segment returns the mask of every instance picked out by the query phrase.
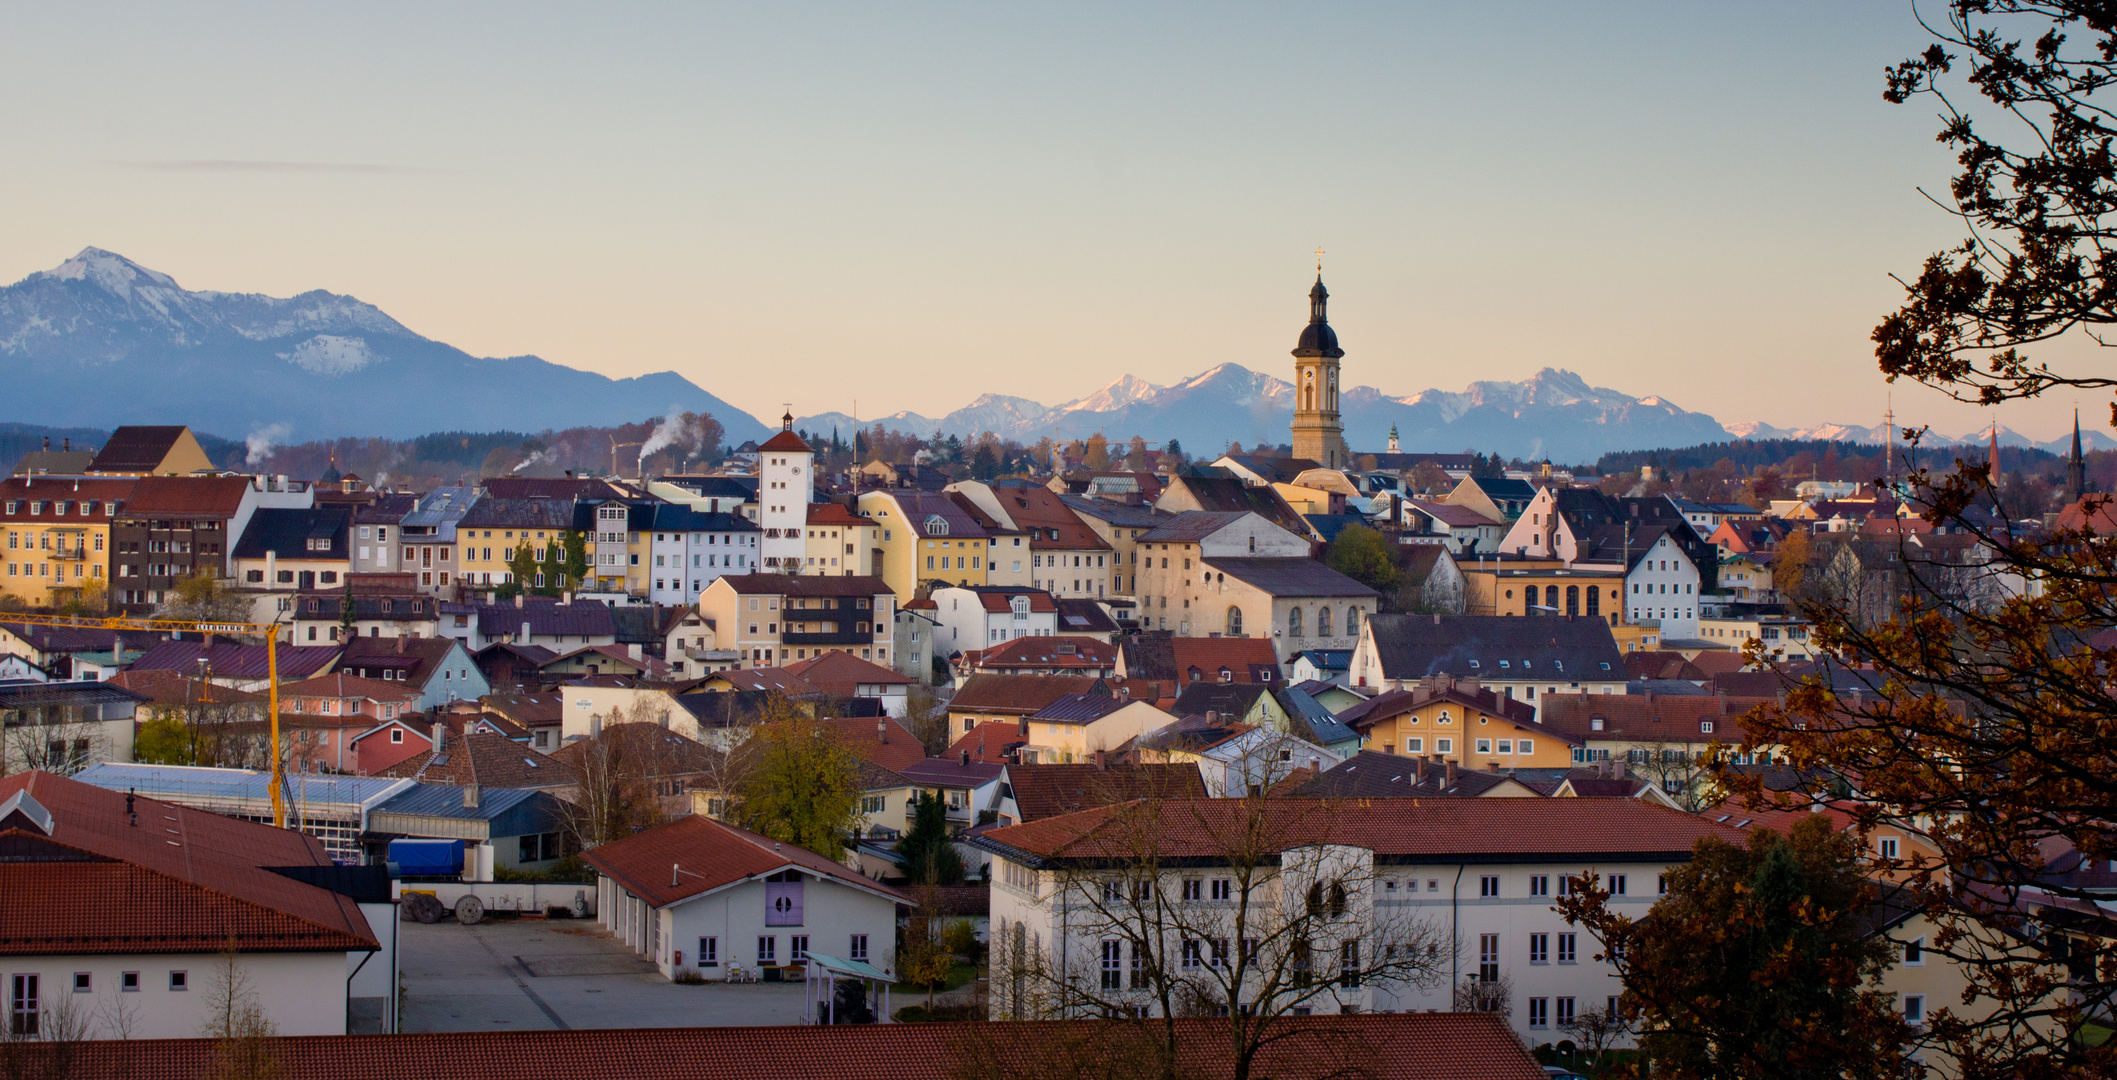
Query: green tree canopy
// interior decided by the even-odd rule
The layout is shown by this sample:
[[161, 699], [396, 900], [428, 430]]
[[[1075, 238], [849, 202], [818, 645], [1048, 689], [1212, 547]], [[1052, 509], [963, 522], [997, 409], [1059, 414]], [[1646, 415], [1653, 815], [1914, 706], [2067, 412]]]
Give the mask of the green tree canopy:
[[1363, 525], [1347, 526], [1330, 544], [1325, 561], [1333, 569], [1385, 595], [1394, 590], [1400, 576], [1395, 545], [1378, 531]]
[[734, 809], [735, 821], [746, 829], [838, 859], [857, 820], [861, 784], [858, 758], [837, 743], [822, 725], [785, 707], [775, 708], [745, 746], [755, 764], [739, 790], [740, 802]]
[[914, 795], [912, 808], [914, 816], [911, 828], [895, 847], [912, 882], [923, 885], [961, 885], [965, 875], [961, 857], [954, 849], [945, 816], [945, 807], [937, 792], [920, 792]]
[[1615, 912], [1605, 884], [1592, 878], [1557, 901], [1568, 922], [1583, 924], [1602, 943], [1626, 988], [1620, 1005], [1637, 1029], [1641, 1056], [1628, 1065], [1633, 1075], [1682, 1080], [1901, 1078], [1911, 1033], [1877, 982], [1894, 955], [1886, 938], [1870, 933], [1866, 915], [1878, 894], [1862, 873], [1855, 834], [1836, 830], [1826, 815], [1809, 815], [1785, 835], [1761, 827], [1750, 832], [1746, 848], [1710, 836], [1697, 842], [1690, 862], [1666, 874], [1667, 893], [1641, 921]]

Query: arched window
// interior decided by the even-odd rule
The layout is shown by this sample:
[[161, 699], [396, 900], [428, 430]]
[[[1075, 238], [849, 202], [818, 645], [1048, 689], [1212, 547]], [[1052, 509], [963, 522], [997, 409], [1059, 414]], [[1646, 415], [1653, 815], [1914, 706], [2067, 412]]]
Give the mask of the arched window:
[[1333, 623], [1331, 609], [1327, 606], [1319, 608], [1317, 623], [1319, 637], [1332, 637], [1332, 627]]
[[1350, 636], [1357, 636], [1359, 632], [1359, 625], [1360, 609], [1350, 606], [1345, 614], [1345, 635]]
[[1559, 591], [1557, 586], [1553, 585], [1545, 587], [1545, 606], [1555, 612], [1559, 605]]
[[1570, 585], [1565, 589], [1566, 605], [1566, 614], [1570, 617], [1579, 614], [1579, 587]]
[[1243, 635], [1242, 612], [1239, 606], [1230, 606], [1227, 611], [1226, 622], [1226, 633], [1232, 637]]
[[1287, 636], [1291, 638], [1299, 638], [1303, 636], [1303, 619], [1301, 610], [1297, 607], [1289, 610], [1287, 621]]
[[1586, 614], [1591, 617], [1600, 617], [1600, 589], [1592, 586], [1587, 590], [1586, 599], [1587, 603]]

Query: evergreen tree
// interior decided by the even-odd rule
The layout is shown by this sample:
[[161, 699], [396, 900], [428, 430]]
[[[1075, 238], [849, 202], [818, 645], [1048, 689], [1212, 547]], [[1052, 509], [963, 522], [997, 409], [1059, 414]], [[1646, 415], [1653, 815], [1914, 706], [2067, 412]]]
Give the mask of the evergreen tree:
[[931, 885], [960, 885], [964, 878], [964, 866], [950, 839], [944, 805], [937, 793], [919, 792], [913, 799], [914, 822], [910, 830], [895, 848], [914, 884]]

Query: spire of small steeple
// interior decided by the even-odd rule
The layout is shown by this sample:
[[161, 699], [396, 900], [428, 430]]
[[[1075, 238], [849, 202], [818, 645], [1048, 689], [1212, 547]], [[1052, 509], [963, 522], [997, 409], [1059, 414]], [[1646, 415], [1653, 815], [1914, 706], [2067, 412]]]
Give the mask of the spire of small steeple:
[[2075, 411], [2072, 445], [2068, 463], [2068, 489], [2072, 498], [2078, 500], [2086, 494], [2086, 484], [2085, 467], [2078, 413], [2077, 407]]
[[1988, 460], [1988, 468], [1989, 480], [1995, 487], [2000, 483], [2002, 475], [1999, 446], [1997, 440], [1997, 425], [1995, 420], [1991, 427]]

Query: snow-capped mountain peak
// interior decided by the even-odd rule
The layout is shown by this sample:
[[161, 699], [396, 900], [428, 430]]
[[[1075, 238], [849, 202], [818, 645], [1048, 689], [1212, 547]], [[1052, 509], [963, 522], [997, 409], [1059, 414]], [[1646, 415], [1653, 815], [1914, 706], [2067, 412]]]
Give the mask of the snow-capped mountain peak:
[[172, 277], [142, 266], [123, 256], [90, 245], [55, 268], [32, 276], [64, 281], [87, 281], [122, 299], [130, 299], [136, 282], [178, 292], [182, 291]]

